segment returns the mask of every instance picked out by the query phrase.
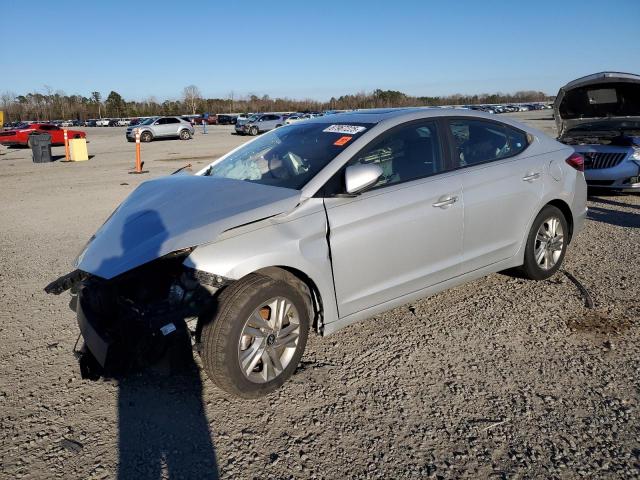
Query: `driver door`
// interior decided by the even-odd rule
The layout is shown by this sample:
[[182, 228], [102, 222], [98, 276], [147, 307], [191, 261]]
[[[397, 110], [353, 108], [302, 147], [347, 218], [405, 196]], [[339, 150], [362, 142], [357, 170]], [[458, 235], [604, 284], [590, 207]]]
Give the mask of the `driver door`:
[[461, 177], [457, 172], [447, 172], [446, 160], [439, 130], [434, 121], [421, 120], [396, 127], [374, 141], [354, 157], [348, 164], [377, 163], [385, 173], [374, 187], [353, 198], [335, 196], [325, 199], [325, 203], [330, 231], [329, 237], [338, 309], [341, 318], [357, 312], [407, 295], [461, 274], [463, 210]]

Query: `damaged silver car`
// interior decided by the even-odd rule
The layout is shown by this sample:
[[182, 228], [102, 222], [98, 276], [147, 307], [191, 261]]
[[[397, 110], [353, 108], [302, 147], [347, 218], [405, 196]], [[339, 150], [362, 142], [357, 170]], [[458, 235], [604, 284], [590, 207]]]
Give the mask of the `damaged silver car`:
[[349, 324], [496, 271], [516, 268], [530, 279], [546, 279], [559, 269], [570, 241], [580, 231], [586, 214], [586, 186], [582, 169], [582, 156], [538, 131], [507, 119], [500, 121], [473, 111], [416, 108], [359, 111], [335, 117], [323, 117], [279, 128], [237, 148], [193, 175], [182, 173], [143, 183], [122, 203], [94, 235], [76, 260], [76, 270], [51, 283], [45, 291], [58, 294], [70, 288], [84, 345], [81, 351], [81, 370], [85, 377], [107, 376], [160, 357], [174, 338], [190, 335], [209, 377], [222, 389], [245, 398], [254, 398], [279, 388], [298, 368], [310, 330], [326, 336]]
[[571, 146], [584, 157], [585, 178], [589, 186], [624, 191], [640, 191], [640, 76], [628, 73], [608, 72], [601, 72], [577, 79], [562, 87], [558, 93], [554, 105], [554, 113], [560, 141]]

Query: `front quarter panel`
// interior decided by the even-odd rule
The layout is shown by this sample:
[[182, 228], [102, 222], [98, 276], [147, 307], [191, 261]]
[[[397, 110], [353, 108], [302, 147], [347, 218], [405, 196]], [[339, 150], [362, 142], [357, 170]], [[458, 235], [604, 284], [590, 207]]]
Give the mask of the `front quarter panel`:
[[328, 244], [326, 218], [322, 199], [313, 198], [304, 202], [290, 213], [270, 218], [226, 232], [217, 241], [197, 247], [184, 262], [185, 266], [236, 280], [263, 268], [275, 266], [292, 268], [301, 271], [313, 281], [318, 290], [322, 301], [324, 324], [337, 320], [337, 312]]

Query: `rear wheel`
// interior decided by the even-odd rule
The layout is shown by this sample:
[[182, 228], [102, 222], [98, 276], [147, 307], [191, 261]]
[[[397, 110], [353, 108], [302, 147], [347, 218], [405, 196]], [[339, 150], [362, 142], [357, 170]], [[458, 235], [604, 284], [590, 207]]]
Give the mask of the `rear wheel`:
[[310, 300], [296, 288], [285, 282], [260, 275], [252, 274], [230, 286], [220, 296], [216, 316], [202, 328], [202, 357], [205, 370], [216, 385], [230, 393], [245, 398], [255, 398], [268, 394], [282, 385], [294, 372], [305, 349], [311, 318]]
[[180, 131], [179, 136], [181, 140], [187, 140], [191, 138], [191, 136], [188, 130], [186, 129], [184, 129]]
[[150, 131], [146, 131], [141, 133], [140, 138], [141, 142], [151, 142], [153, 138], [153, 136]]
[[551, 277], [560, 267], [565, 256], [569, 235], [567, 220], [559, 209], [551, 205], [547, 205], [540, 212], [533, 223], [527, 241], [524, 257], [524, 262], [519, 271], [527, 278], [535, 280], [541, 280]]

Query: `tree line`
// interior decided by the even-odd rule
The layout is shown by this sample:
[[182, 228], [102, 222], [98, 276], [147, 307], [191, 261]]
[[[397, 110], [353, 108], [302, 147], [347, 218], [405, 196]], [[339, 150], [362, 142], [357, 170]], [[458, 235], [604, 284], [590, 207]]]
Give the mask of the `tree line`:
[[245, 112], [346, 110], [366, 108], [511, 103], [548, 101], [552, 98], [540, 91], [520, 91], [513, 93], [500, 93], [467, 95], [459, 94], [443, 96], [411, 96], [399, 91], [377, 89], [372, 92], [362, 92], [332, 98], [325, 102], [310, 99], [272, 98], [268, 95], [259, 96], [254, 94], [236, 98], [232, 91], [226, 98], [204, 98], [196, 85], [189, 85], [183, 89], [180, 99], [159, 101], [156, 97], [151, 96], [143, 100], [125, 100], [117, 91], [112, 91], [105, 97], [98, 91], [91, 92], [88, 96], [74, 94], [69, 96], [60, 90], [54, 90], [46, 85], [43, 92], [31, 92], [20, 95], [10, 92], [5, 92], [0, 95], [0, 109], [5, 112], [5, 121], [74, 119], [138, 117], [142, 116], [194, 114], [208, 112], [212, 114]]

